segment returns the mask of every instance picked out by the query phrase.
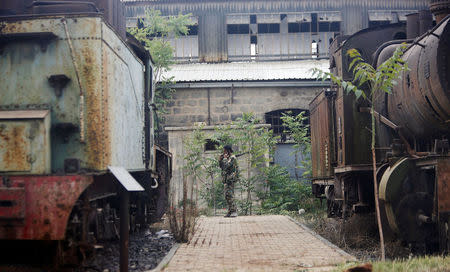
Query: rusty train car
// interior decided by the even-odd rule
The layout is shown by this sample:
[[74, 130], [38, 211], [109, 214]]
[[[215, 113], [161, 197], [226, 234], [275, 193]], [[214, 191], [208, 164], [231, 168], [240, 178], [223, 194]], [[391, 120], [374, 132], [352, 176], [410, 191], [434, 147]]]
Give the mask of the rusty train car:
[[57, 245], [58, 252], [65, 261], [84, 255], [100, 241], [117, 238], [120, 220], [127, 228], [135, 229], [161, 217], [167, 204], [168, 186], [171, 174], [171, 154], [155, 144], [153, 122], [152, 60], [148, 52], [135, 40], [125, 32], [125, 23], [119, 0], [75, 1], [47, 1], [13, 0], [0, 3], [0, 247], [8, 252], [15, 247], [22, 251], [35, 241], [44, 241], [48, 244]]
[[[448, 253], [450, 249], [450, 158], [449, 150], [450, 126], [450, 32], [450, 1], [431, 1], [430, 9], [434, 14], [437, 24], [432, 28], [432, 14], [426, 10], [408, 16], [407, 24], [393, 24], [365, 29], [351, 36], [337, 37], [330, 46], [330, 69], [333, 74], [340, 76], [345, 80], [352, 80], [352, 72], [347, 69], [351, 60], [346, 53], [349, 49], [356, 48], [365, 60], [376, 67], [389, 58], [397, 47], [406, 42], [407, 47], [402, 57], [408, 65], [410, 70], [402, 73], [391, 94], [379, 94], [375, 100], [377, 173], [381, 214], [384, 230], [410, 245], [412, 249], [423, 252], [437, 250]], [[358, 213], [369, 213], [375, 210], [371, 160], [370, 105], [365, 101], [356, 99], [354, 95], [346, 95], [341, 87], [332, 85], [320, 94], [310, 103], [313, 178], [312, 185], [313, 193], [318, 197], [327, 198], [328, 216], [345, 218]]]

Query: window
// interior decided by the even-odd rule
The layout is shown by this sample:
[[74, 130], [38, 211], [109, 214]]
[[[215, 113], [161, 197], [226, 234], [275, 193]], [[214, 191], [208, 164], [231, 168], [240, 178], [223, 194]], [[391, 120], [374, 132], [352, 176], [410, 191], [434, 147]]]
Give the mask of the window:
[[[289, 137], [289, 133], [283, 123], [280, 117], [284, 115], [282, 114], [287, 114], [297, 116], [295, 115], [301, 114], [299, 113], [306, 110], [296, 109], [285, 109], [283, 110], [278, 110], [266, 113], [265, 116], [265, 120], [267, 124], [270, 124], [274, 134], [280, 136], [280, 140], [281, 142], [285, 142], [287, 141]], [[308, 118], [304, 124], [305, 126], [309, 124], [309, 120]], [[309, 112], [307, 110], [305, 116], [309, 116]]]
[[340, 32], [340, 22], [331, 22], [330, 27], [330, 31], [333, 32]]
[[310, 32], [311, 30], [311, 23], [307, 22], [302, 22], [304, 23], [289, 23], [288, 26], [288, 33], [293, 33], [306, 32]]
[[205, 151], [214, 151], [218, 149], [219, 144], [216, 140], [210, 139], [206, 139], [205, 147]]
[[288, 26], [288, 33], [296, 33], [300, 32], [300, 24], [298, 23], [289, 23]]
[[249, 34], [249, 25], [247, 24], [230, 24], [228, 25], [227, 26], [227, 33], [230, 34]]
[[311, 24], [311, 32], [317, 32], [318, 28], [318, 26], [317, 13], [312, 13], [311, 16], [312, 23]]
[[193, 36], [198, 35], [198, 25], [192, 25], [188, 27], [188, 31], [187, 35], [189, 36]]
[[259, 34], [270, 33], [280, 33], [280, 24], [277, 24], [272, 23], [268, 24], [258, 24], [258, 32]]

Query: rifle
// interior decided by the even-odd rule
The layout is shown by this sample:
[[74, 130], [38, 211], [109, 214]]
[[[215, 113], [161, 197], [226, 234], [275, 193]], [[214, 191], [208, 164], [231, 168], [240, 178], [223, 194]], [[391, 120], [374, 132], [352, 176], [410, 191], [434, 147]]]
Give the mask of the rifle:
[[234, 156], [237, 158], [246, 154], [249, 154], [248, 150], [247, 152], [241, 153]]

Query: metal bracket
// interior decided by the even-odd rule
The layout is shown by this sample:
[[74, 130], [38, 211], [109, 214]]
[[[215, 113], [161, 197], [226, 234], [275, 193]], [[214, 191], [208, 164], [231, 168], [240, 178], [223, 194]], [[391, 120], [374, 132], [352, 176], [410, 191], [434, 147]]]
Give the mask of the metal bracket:
[[108, 166], [108, 168], [111, 172], [125, 189], [127, 191], [144, 191], [144, 189], [131, 175], [125, 168], [118, 166]]
[[58, 38], [59, 37], [52, 32], [31, 32], [27, 33], [16, 33], [0, 34], [0, 55], [3, 51], [3, 49], [8, 43], [23, 42], [35, 42], [39, 44], [42, 52], [45, 52], [49, 43]]
[[55, 89], [55, 94], [58, 98], [59, 97], [62, 95], [62, 91], [71, 79], [65, 75], [63, 74], [59, 74], [55, 75], [51, 75], [48, 79], [48, 81], [51, 87]]

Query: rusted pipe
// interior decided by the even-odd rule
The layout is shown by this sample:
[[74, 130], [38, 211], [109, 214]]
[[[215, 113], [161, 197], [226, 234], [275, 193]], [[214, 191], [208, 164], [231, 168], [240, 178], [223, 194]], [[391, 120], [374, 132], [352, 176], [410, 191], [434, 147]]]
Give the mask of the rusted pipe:
[[80, 142], [84, 142], [85, 140], [85, 128], [84, 107], [84, 95], [80, 80], [79, 72], [79, 68], [75, 59], [73, 46], [71, 40], [70, 34], [68, 30], [67, 21], [64, 17], [61, 20], [64, 26], [65, 32], [67, 39], [69, 47], [69, 49], [71, 57], [75, 70], [77, 81], [79, 88], [79, 93], [80, 99], [79, 104], [79, 108], [80, 130]]
[[433, 20], [431, 12], [428, 10], [420, 10], [419, 13], [419, 34], [422, 35], [432, 28], [432, 24]]
[[[390, 120], [379, 113], [373, 109], [373, 113], [376, 120], [386, 125], [396, 131], [406, 148], [408, 154], [413, 157], [416, 158], [420, 157], [427, 156], [431, 153], [428, 152], [416, 152], [411, 146], [407, 140], [404, 136], [401, 130], [401, 127], [398, 126], [391, 121]], [[368, 107], [360, 107], [359, 110], [361, 112], [371, 113], [372, 115], [372, 109]]]
[[210, 92], [211, 92], [210, 88], [207, 88], [207, 99], [208, 111], [208, 115], [207, 119], [208, 125], [211, 125], [211, 96]]
[[419, 17], [419, 13], [412, 13], [407, 15], [406, 14], [407, 24], [407, 39], [413, 39], [419, 36], [420, 35], [419, 31], [420, 31]]
[[128, 253], [129, 245], [129, 193], [126, 189], [122, 189], [120, 200], [120, 272], [128, 272], [128, 267], [129, 251]]
[[432, 218], [423, 214], [424, 213], [419, 213], [417, 216], [417, 218], [421, 225], [422, 224], [428, 224], [432, 223]]

